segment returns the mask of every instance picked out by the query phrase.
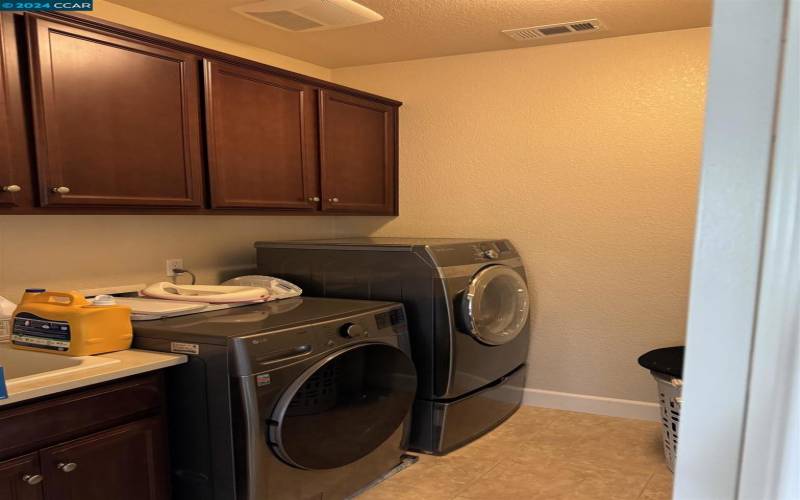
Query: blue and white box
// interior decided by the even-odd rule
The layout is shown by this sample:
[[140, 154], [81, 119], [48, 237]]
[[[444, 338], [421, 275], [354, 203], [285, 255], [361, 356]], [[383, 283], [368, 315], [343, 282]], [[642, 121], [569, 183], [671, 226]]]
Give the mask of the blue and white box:
[[2, 365], [0, 365], [0, 399], [5, 399], [8, 397], [7, 392], [4, 371]]

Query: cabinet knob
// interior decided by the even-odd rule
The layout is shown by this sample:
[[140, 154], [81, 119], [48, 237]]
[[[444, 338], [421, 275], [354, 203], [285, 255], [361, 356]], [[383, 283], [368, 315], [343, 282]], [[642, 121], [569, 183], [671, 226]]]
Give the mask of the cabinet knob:
[[308, 197], [308, 201], [311, 202], [319, 202], [320, 200], [321, 199], [317, 196], [311, 196], [313, 197]]
[[50, 190], [54, 193], [61, 194], [67, 194], [70, 192], [70, 188], [69, 188], [65, 186], [58, 186], [60, 187], [55, 187]]
[[338, 203], [339, 201], [338, 197], [328, 198], [328, 202], [333, 203]]
[[13, 185], [3, 186], [2, 187], [2, 191], [12, 193], [16, 193], [21, 191], [23, 189], [18, 185], [11, 184]]
[[42, 482], [44, 478], [43, 477], [42, 475], [38, 474], [25, 474], [22, 478], [22, 479], [26, 484], [31, 485], [36, 485]]
[[79, 465], [73, 462], [64, 463], [62, 462], [57, 464], [57, 469], [58, 469], [63, 472], [68, 473], [73, 471], [77, 469], [78, 466]]

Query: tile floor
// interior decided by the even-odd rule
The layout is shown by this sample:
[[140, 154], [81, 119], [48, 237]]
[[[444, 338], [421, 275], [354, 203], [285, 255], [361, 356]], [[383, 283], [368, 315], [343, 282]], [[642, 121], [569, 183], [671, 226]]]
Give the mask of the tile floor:
[[473, 443], [444, 457], [420, 456], [420, 461], [361, 495], [358, 500], [447, 499], [553, 499], [576, 500], [627, 499], [670, 500], [672, 490], [672, 475], [665, 465], [660, 442], [660, 428], [658, 423], [530, 407], [523, 407], [503, 425]]

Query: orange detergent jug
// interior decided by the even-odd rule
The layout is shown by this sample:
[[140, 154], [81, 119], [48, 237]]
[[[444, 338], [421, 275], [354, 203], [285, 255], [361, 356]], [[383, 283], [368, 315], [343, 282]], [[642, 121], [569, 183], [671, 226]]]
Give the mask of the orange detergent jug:
[[132, 343], [131, 307], [112, 304], [105, 306], [103, 302], [91, 303], [81, 294], [75, 291], [65, 292], [48, 292], [41, 290], [27, 290], [13, 315], [12, 334], [12, 342], [15, 348], [40, 351], [73, 356], [84, 356], [128, 349]]

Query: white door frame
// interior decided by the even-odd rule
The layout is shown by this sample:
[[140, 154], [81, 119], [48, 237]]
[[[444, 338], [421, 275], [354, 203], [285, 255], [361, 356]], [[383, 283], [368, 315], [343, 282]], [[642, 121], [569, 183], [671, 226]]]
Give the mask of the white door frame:
[[798, 119], [800, 80], [798, 76], [798, 0], [715, 0], [714, 10], [703, 158], [687, 332], [684, 397], [679, 436], [675, 491], [676, 499], [799, 499], [798, 470], [800, 447], [800, 373], [798, 319], [800, 299], [800, 157]]

